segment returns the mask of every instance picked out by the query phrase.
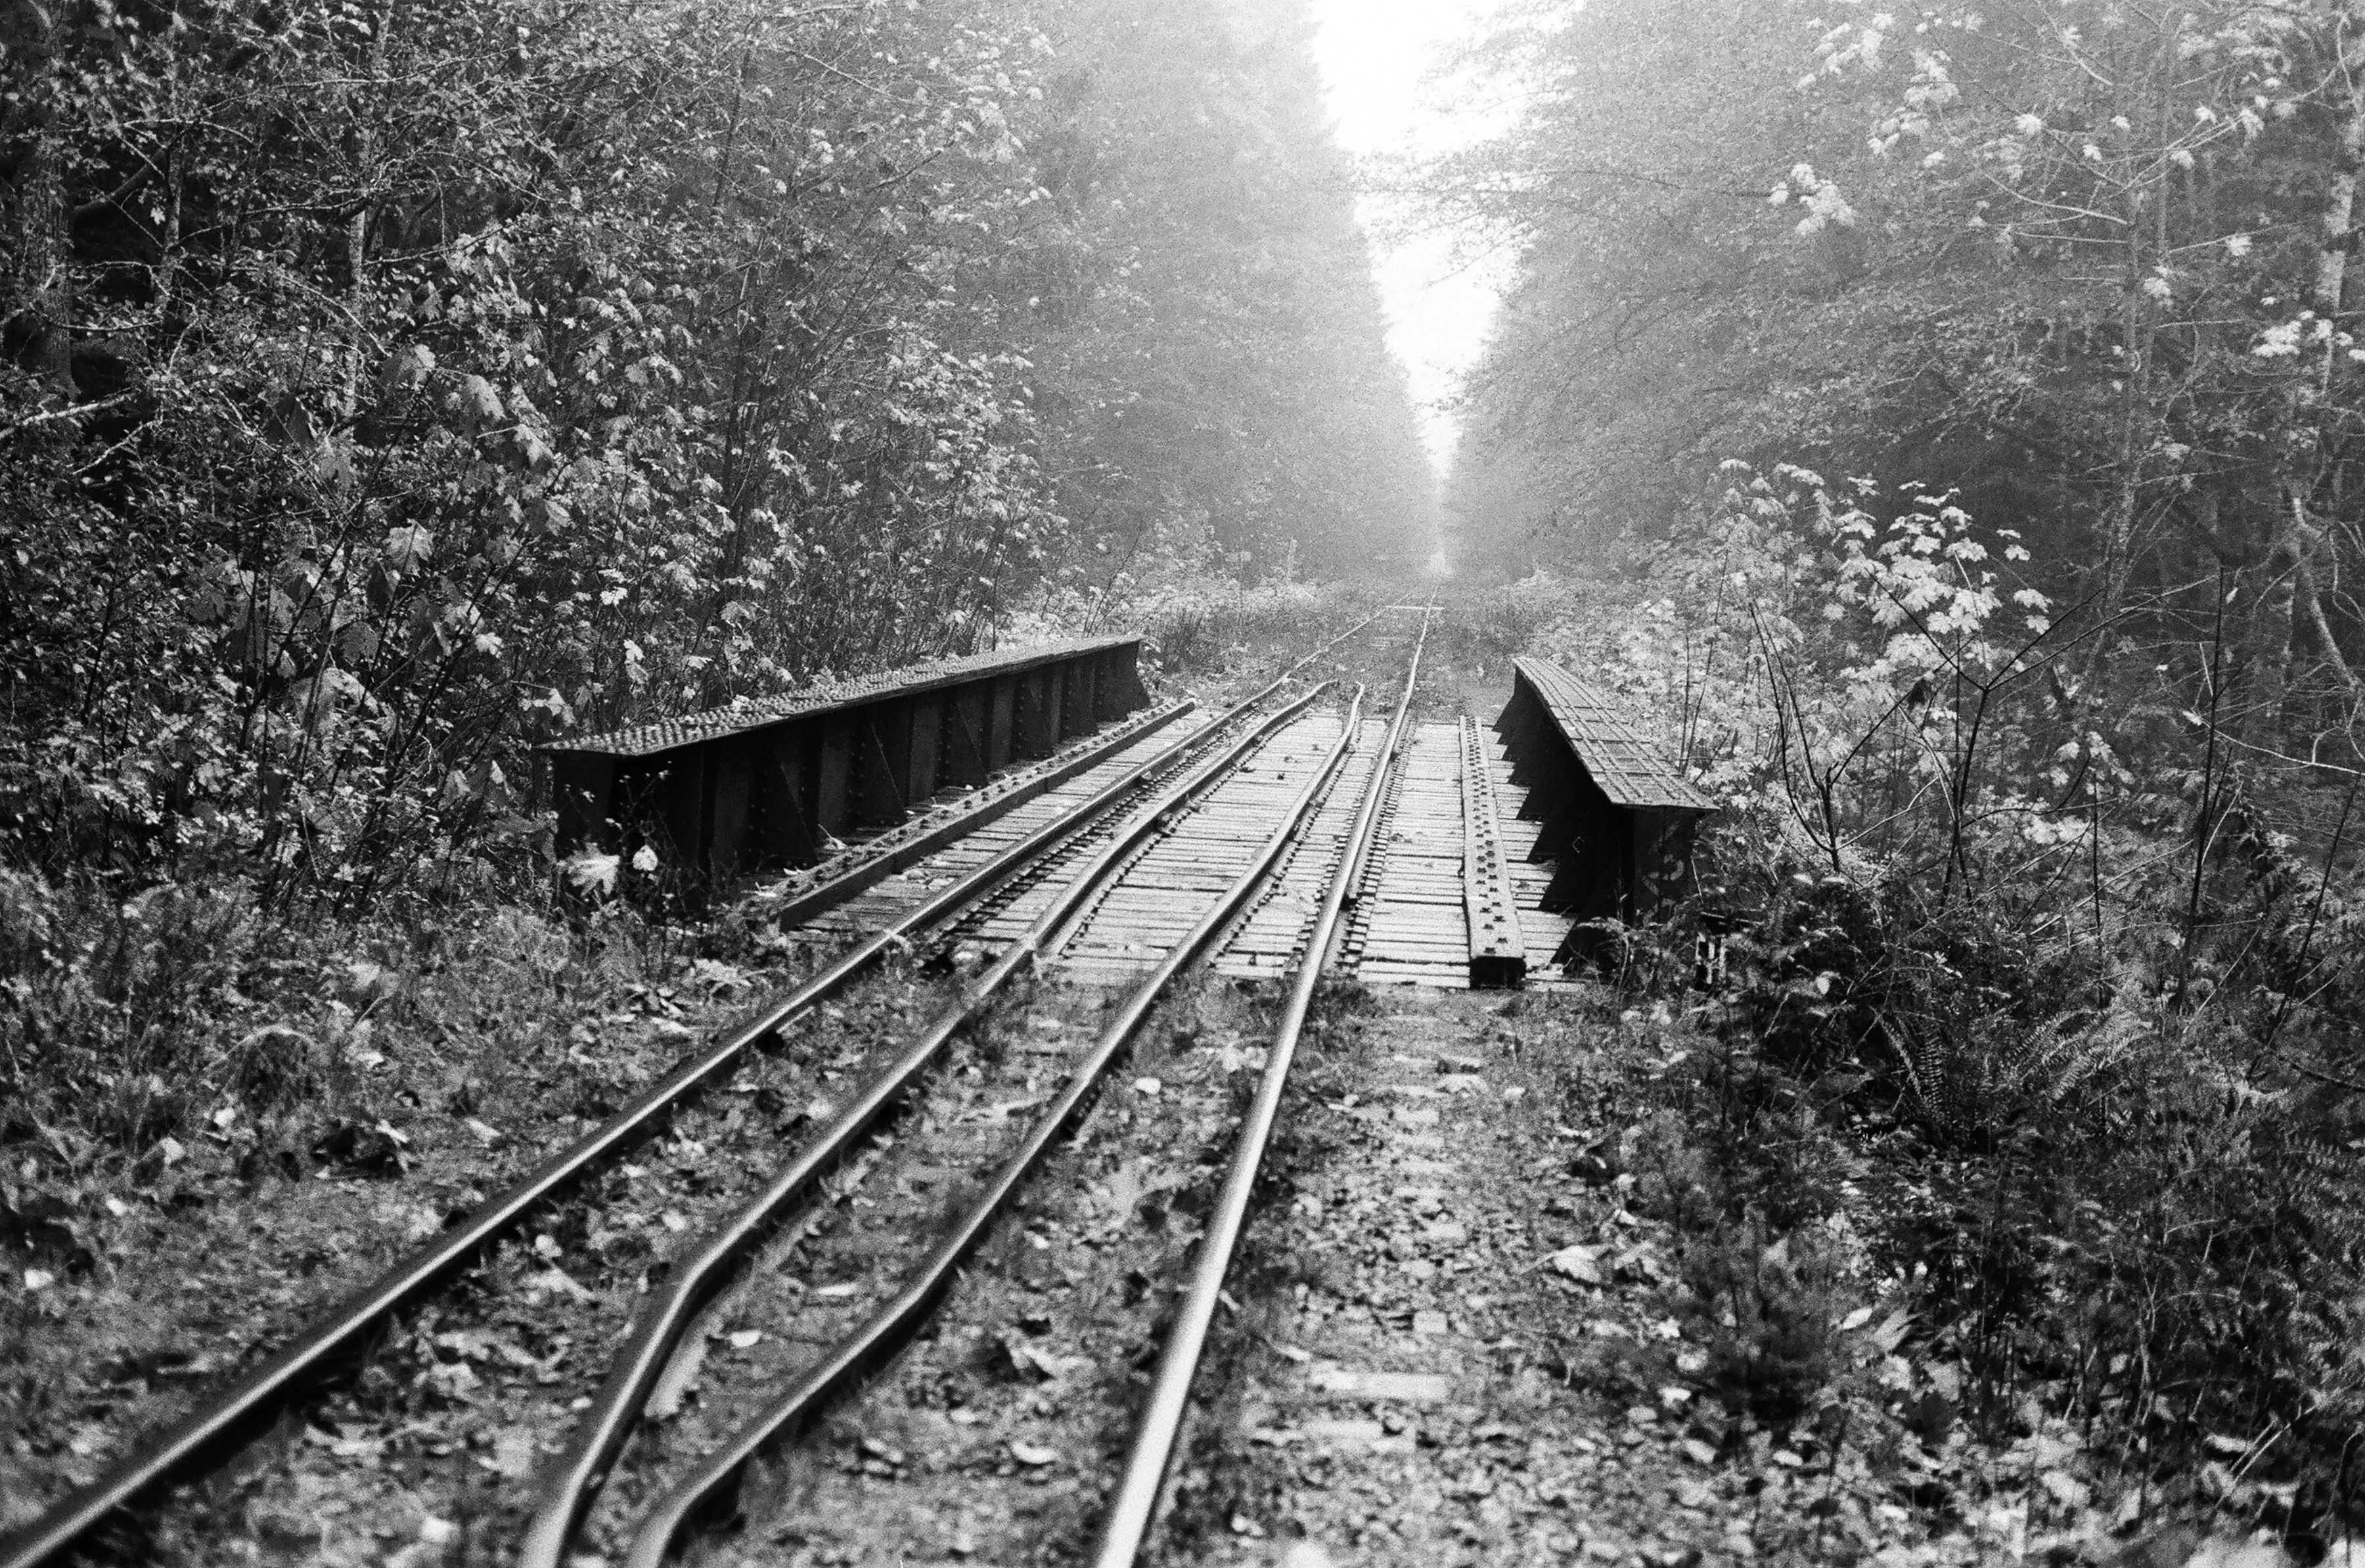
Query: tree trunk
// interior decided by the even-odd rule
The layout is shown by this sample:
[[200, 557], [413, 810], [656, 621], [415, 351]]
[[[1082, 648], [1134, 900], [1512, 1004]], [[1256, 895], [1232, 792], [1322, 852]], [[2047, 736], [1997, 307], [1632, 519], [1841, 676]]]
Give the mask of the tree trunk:
[[355, 207], [347, 218], [344, 239], [349, 273], [349, 302], [357, 329], [345, 363], [346, 380], [340, 417], [351, 419], [358, 413], [364, 380], [364, 357], [367, 351], [366, 330], [358, 325], [371, 319], [368, 298], [371, 269], [367, 247], [375, 198], [382, 183], [379, 162], [383, 150], [376, 128], [376, 116], [387, 112], [389, 103], [387, 73], [389, 34], [395, 13], [395, 0], [385, 0], [375, 13], [367, 62], [368, 111], [357, 117], [354, 141]]
[[[2354, 211], [2360, 163], [2365, 163], [2365, 90], [2359, 87], [2359, 72], [2365, 72], [2365, 4], [2351, 0], [2341, 7], [2335, 23], [2336, 53], [2341, 67], [2340, 75], [2348, 84], [2335, 166], [2323, 217], [2323, 233], [2318, 252], [2313, 302], [2321, 319], [2337, 320], [2342, 309], [2349, 252], [2353, 241]], [[2327, 340], [2325, 352], [2326, 377], [2333, 375], [2339, 357], [2337, 346]]]
[[[2265, 594], [2252, 615], [2275, 626], [2274, 646], [2259, 664], [2245, 737], [2266, 748], [2284, 750], [2281, 718], [2291, 682], [2313, 648], [2322, 671], [2353, 703], [2358, 679], [2337, 644], [2322, 588], [2335, 544], [2325, 529], [2310, 521], [2308, 500], [2318, 475], [2278, 466], [2278, 485], [2268, 525]], [[2365, 69], [2365, 0], [2346, 0], [2334, 16], [2333, 53], [2346, 86], [2334, 173], [2327, 192], [2310, 303], [2320, 321], [2337, 323], [2343, 311], [2360, 161], [2365, 161], [2365, 94], [2357, 86], [2359, 69]], [[2330, 451], [2337, 444], [2326, 426], [2333, 409], [2335, 382], [2345, 375], [2345, 364], [2336, 332], [2326, 341], [2320, 370], [2303, 360], [2295, 370], [2290, 391], [2292, 430], [2319, 426], [2318, 451]]]

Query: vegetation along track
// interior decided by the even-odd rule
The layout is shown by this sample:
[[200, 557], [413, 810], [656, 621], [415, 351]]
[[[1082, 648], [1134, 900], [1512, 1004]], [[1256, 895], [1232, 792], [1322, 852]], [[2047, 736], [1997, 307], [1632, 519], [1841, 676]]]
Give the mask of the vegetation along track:
[[[923, 941], [968, 928], [987, 901], [1003, 909], [1045, 887], [1028, 928], [948, 999], [942, 1012], [827, 1119], [829, 1126], [665, 1275], [601, 1397], [583, 1420], [575, 1447], [556, 1470], [527, 1538], [528, 1562], [554, 1561], [696, 1314], [750, 1250], [907, 1095], [931, 1060], [1043, 951], [1072, 939], [1093, 899], [1139, 868], [1143, 847], [1239, 769], [1255, 767], [1306, 724], [1319, 690], [1267, 711], [1289, 674], [1209, 726], [1129, 766], [1092, 796], [880, 924], [787, 993], [683, 1062], [594, 1131], [477, 1208], [239, 1382], [8, 1542], [0, 1564], [18, 1568], [51, 1559], [164, 1486], [216, 1469], [310, 1383], [351, 1363], [398, 1316], [459, 1275], [499, 1238], [664, 1126], [702, 1088], [732, 1079], [744, 1089], [757, 1051], [860, 975]], [[936, 1284], [1079, 1107], [1163, 988], [1249, 904], [1358, 737], [1352, 722], [1339, 730], [1315, 778], [1300, 787], [1259, 855], [1140, 988], [1096, 1049], [968, 1215], [935, 1273]], [[806, 1404], [872, 1360], [868, 1345], [849, 1355], [810, 1392]], [[1147, 805], [1138, 799], [1144, 779], [1171, 769]], [[913, 1291], [903, 1322], [936, 1286]]]

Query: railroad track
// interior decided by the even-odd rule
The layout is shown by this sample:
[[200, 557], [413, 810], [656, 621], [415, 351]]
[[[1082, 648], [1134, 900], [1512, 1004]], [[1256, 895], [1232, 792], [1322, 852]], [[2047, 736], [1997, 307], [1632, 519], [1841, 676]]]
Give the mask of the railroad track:
[[[1365, 724], [1360, 691], [1283, 694], [1288, 676], [1189, 735], [1139, 745], [1098, 770], [1089, 798], [1025, 813], [987, 853], [960, 857], [817, 971], [682, 1062], [590, 1133], [465, 1215], [257, 1368], [2, 1547], [0, 1568], [28, 1568], [61, 1557], [169, 1488], [215, 1472], [282, 1413], [570, 1193], [649, 1175], [622, 1158], [660, 1134], [674, 1163], [729, 1167], [667, 1265], [643, 1272], [634, 1321], [594, 1395], [578, 1400], [563, 1454], [533, 1453], [539, 1496], [520, 1540], [520, 1562], [541, 1568], [567, 1562], [596, 1506], [598, 1538], [633, 1563], [660, 1563], [749, 1472], [909, 1342], [1011, 1205], [1037, 1180], [1177, 982], [1273, 900], [1284, 872], [1324, 891], [1297, 931], [1296, 983], [1267, 1045], [1258, 1089], [1226, 1156], [1221, 1115], [1198, 1131], [1202, 1156], [1229, 1167], [1140, 1437], [1135, 1441], [1101, 1561], [1130, 1561], [1173, 1443], [1170, 1415], [1188, 1380], [1312, 990], [1351, 902], [1417, 677], [1425, 615], [1393, 722]], [[672, 1402], [719, 1305], [745, 1305], [757, 1281], [806, 1254], [884, 1258], [894, 1219], [923, 1256], [912, 1271], [796, 1290], [779, 1331], [744, 1330], [742, 1381], [771, 1397], [727, 1400], [667, 1422], [665, 1440], [631, 1443], [653, 1401]], [[791, 1028], [814, 1039], [824, 1095], [808, 1105], [794, 1157], [773, 1170], [777, 1127], [745, 1113], [767, 1093], [768, 1060]], [[480, 1291], [438, 1338], [467, 1344], [498, 1310]], [[1080, 984], [1041, 984], [1037, 971], [1067, 951], [1089, 954]], [[867, 1215], [859, 1189], [874, 1177], [915, 1199]], [[899, 984], [856, 995], [865, 979], [891, 965]], [[913, 991], [935, 1004], [915, 1028], [907, 1014]], [[996, 1038], [1031, 1047], [1057, 1036], [1059, 1050], [982, 1048]], [[718, 1089], [729, 1109], [698, 1109], [701, 1092]], [[558, 1255], [547, 1230], [533, 1251]]]

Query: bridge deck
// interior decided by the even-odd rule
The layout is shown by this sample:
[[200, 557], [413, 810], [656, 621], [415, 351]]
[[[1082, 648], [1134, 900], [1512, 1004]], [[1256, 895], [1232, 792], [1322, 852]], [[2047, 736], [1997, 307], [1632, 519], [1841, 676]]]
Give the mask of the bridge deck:
[[[1418, 726], [1410, 739], [1389, 818], [1384, 822], [1358, 920], [1348, 936], [1347, 971], [1373, 983], [1413, 983], [1453, 989], [1468, 988], [1473, 947], [1464, 878], [1468, 845], [1463, 782], [1464, 736], [1458, 723], [1428, 723]], [[1540, 823], [1512, 816], [1499, 817], [1500, 848], [1525, 954], [1528, 984], [1549, 983], [1552, 960], [1572, 923], [1541, 908], [1552, 868], [1530, 859]], [[1510, 764], [1498, 745], [1483, 744], [1479, 748], [1498, 798], [1510, 789]]]

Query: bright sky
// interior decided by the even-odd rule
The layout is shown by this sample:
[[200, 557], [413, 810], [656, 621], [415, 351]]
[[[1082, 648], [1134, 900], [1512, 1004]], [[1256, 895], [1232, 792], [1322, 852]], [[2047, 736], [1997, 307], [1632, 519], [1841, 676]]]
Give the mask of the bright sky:
[[[1351, 154], [1445, 151], [1489, 133], [1498, 123], [1503, 106], [1445, 95], [1424, 81], [1492, 7], [1488, 0], [1313, 0], [1318, 28], [1316, 49], [1341, 143]], [[1390, 346], [1407, 369], [1432, 463], [1441, 473], [1452, 454], [1456, 425], [1447, 404], [1483, 345], [1487, 321], [1506, 276], [1501, 266], [1457, 267], [1448, 236], [1376, 246], [1377, 278], [1390, 320]], [[1367, 231], [1388, 215], [1386, 197], [1364, 197], [1360, 208]]]

